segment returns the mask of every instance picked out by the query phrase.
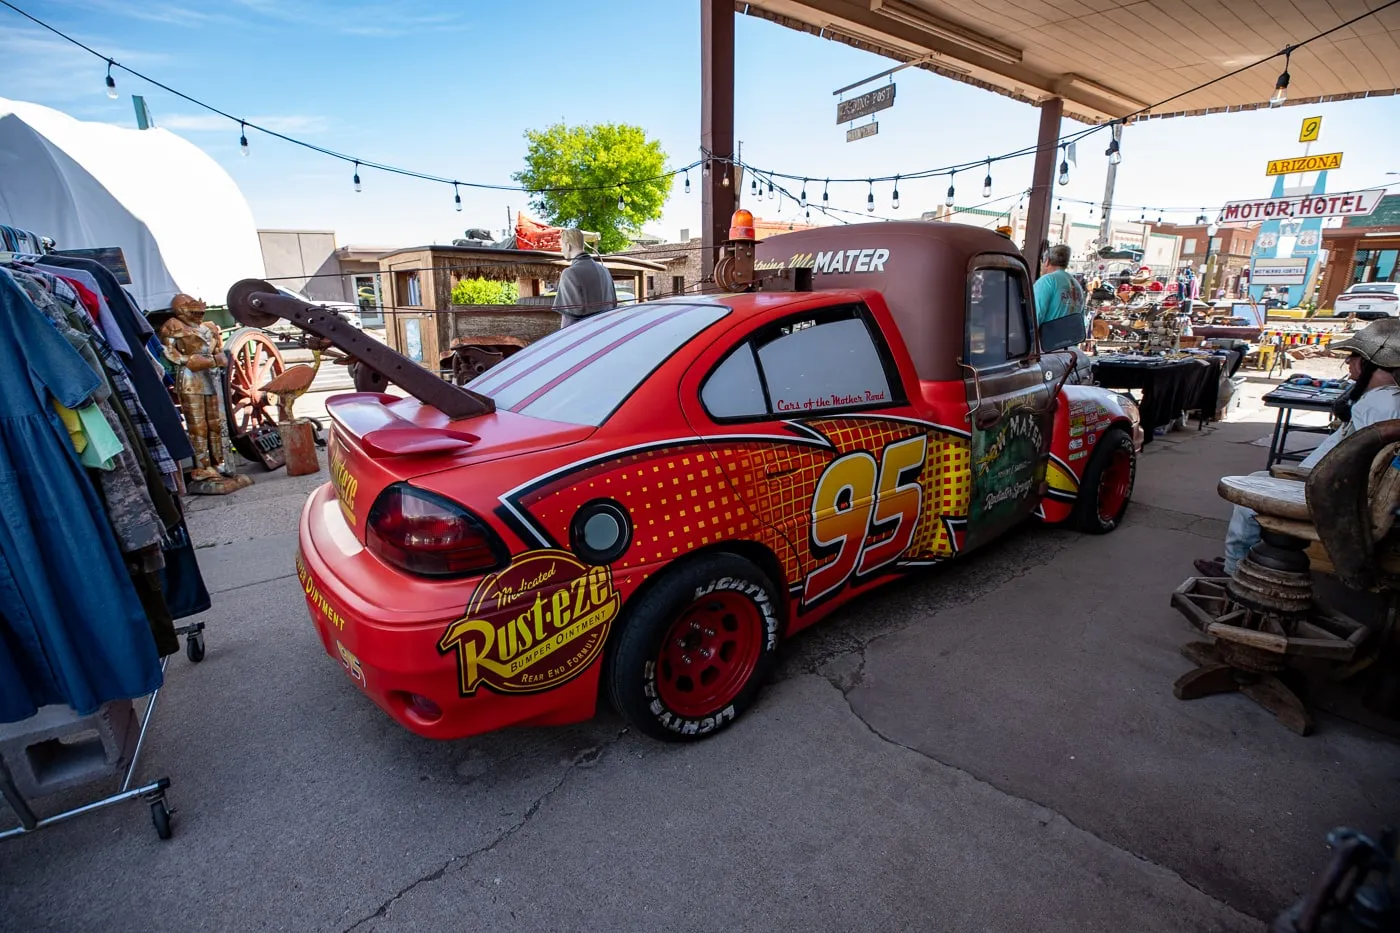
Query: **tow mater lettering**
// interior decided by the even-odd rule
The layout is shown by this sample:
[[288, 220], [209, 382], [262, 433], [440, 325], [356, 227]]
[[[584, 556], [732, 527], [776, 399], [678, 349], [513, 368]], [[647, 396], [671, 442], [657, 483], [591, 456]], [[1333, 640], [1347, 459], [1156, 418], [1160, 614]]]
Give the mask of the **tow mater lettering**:
[[817, 253], [813, 265], [814, 271], [827, 274], [842, 273], [884, 272], [886, 263], [890, 256], [890, 249], [839, 250]]

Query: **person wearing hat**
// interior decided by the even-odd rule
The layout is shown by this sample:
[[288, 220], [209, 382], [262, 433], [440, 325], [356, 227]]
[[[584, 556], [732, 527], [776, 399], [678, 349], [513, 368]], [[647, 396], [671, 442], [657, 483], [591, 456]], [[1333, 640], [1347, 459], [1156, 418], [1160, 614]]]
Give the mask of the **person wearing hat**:
[[[1388, 318], [1374, 322], [1346, 339], [1331, 343], [1329, 349], [1350, 351], [1347, 360], [1352, 387], [1339, 401], [1334, 411], [1343, 424], [1320, 443], [1299, 465], [1303, 471], [1309, 470], [1339, 443], [1358, 430], [1383, 421], [1400, 419], [1400, 390], [1394, 372], [1400, 368], [1400, 318]], [[1236, 505], [1227, 531], [1224, 558], [1195, 560], [1195, 567], [1203, 576], [1232, 576], [1238, 563], [1260, 539], [1261, 531], [1253, 509]]]

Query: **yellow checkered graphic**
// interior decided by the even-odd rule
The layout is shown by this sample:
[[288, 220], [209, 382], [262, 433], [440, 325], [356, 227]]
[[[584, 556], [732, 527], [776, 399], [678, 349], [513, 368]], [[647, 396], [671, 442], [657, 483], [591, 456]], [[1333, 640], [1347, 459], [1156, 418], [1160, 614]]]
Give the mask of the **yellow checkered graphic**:
[[949, 557], [956, 552], [942, 518], [965, 518], [968, 513], [972, 483], [969, 442], [965, 438], [941, 434], [930, 434], [927, 464], [922, 477], [924, 501], [920, 524], [909, 550], [910, 558]]

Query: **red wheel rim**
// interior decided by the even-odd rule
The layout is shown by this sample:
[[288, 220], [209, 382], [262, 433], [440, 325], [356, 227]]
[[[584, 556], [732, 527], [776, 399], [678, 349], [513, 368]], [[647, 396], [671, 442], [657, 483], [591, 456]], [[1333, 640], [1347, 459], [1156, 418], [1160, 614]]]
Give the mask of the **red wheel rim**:
[[1105, 522], [1116, 521], [1121, 514], [1131, 494], [1134, 475], [1134, 468], [1132, 452], [1119, 446], [1111, 453], [1110, 458], [1100, 478], [1098, 504], [1099, 518]]
[[285, 367], [281, 355], [270, 338], [259, 332], [246, 332], [236, 337], [229, 351], [231, 359], [229, 371], [230, 395], [229, 403], [233, 423], [230, 427], [235, 434], [245, 434], [258, 425], [275, 426], [280, 417], [276, 398], [262, 391], [260, 387], [283, 373]]
[[660, 649], [656, 671], [658, 697], [669, 710], [683, 717], [698, 718], [713, 714], [734, 700], [751, 677], [760, 656], [764, 638], [763, 621], [757, 606], [747, 598], [734, 592], [713, 592], [693, 601], [670, 626]]

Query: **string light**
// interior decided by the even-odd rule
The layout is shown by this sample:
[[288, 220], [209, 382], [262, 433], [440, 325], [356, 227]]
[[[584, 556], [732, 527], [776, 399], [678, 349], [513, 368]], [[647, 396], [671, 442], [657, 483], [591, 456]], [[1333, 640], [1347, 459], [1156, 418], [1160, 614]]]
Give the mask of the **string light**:
[[898, 187], [898, 182], [899, 176], [896, 176], [894, 184], [892, 199], [892, 209], [899, 210], [900, 206], [900, 199]]
[[711, 174], [710, 165], [710, 161], [708, 158], [703, 161], [702, 174], [702, 179], [708, 180]]
[[1289, 69], [1292, 47], [1285, 48], [1285, 60], [1284, 69], [1277, 79], [1274, 92], [1269, 101], [1270, 107], [1278, 107], [1285, 103], [1290, 82], [1290, 76]]
[[691, 185], [687, 170], [684, 177], [684, 193], [688, 195], [691, 193]]
[[1163, 225], [1163, 217], [1161, 213], [1159, 213], [1156, 221], [1157, 225]]
[[1069, 168], [1066, 149], [1062, 146], [1062, 160], [1059, 167], [1059, 172], [1058, 183], [1062, 186], [1067, 185], [1069, 180]]
[[114, 78], [111, 72], [114, 63], [113, 59], [107, 58], [107, 72], [105, 80], [106, 94], [109, 99], [115, 100], [119, 97]]
[[949, 174], [950, 182], [945, 199], [945, 206], [950, 207], [954, 207], [955, 194], [954, 181], [956, 173], [954, 172]]
[[799, 201], [799, 206], [805, 209], [807, 206], [807, 195], [805, 187], [808, 180], [804, 178], [803, 181]]
[[868, 180], [869, 190], [867, 200], [867, 213], [874, 213], [875, 207], [873, 192], [873, 180]]
[[751, 194], [756, 197], [759, 195], [759, 190], [757, 184], [757, 179], [756, 175], [751, 178]]
[[250, 154], [249, 144], [246, 135], [246, 123], [240, 123], [240, 144], [241, 154], [246, 157]]
[[1110, 124], [1111, 128], [1110, 132], [1114, 134], [1111, 138], [1108, 147], [1105, 152], [1111, 164], [1116, 165], [1121, 163], [1121, 159], [1120, 144], [1116, 134], [1116, 124]]
[[829, 196], [828, 194], [829, 182], [828, 178], [824, 184], [823, 195], [822, 193], [823, 209], [825, 209], [829, 204]]
[[727, 188], [730, 187], [730, 176], [728, 171], [726, 170], [723, 175], [721, 181], [722, 186]]
[[617, 205], [618, 212], [625, 210], [625, 203], [623, 194], [621, 190], [619, 190]]
[[463, 208], [462, 202], [458, 188], [458, 182], [453, 182], [454, 194], [454, 204], [456, 212], [461, 212]]
[[986, 163], [987, 167], [987, 174], [985, 178], [982, 194], [984, 198], [990, 198], [992, 191], [992, 179], [990, 170], [992, 161], [989, 156]]
[[358, 170], [360, 162], [356, 161], [354, 163], [353, 187], [356, 193], [361, 192], [361, 179]]
[[767, 185], [767, 194], [769, 201], [775, 198], [775, 191], [771, 175]]

